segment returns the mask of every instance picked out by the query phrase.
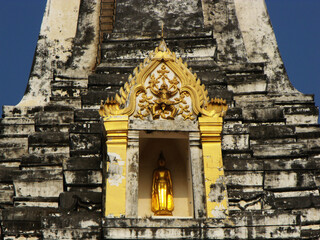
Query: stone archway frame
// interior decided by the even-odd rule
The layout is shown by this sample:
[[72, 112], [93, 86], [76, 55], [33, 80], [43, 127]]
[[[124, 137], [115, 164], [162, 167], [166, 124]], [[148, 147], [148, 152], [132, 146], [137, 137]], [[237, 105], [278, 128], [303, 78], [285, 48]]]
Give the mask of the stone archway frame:
[[[228, 213], [227, 193], [224, 176], [221, 148], [221, 135], [224, 115], [227, 109], [226, 101], [222, 99], [209, 99], [207, 91], [199, 79], [191, 71], [184, 62], [168, 49], [163, 39], [157, 48], [153, 50], [140, 66], [134, 69], [134, 74], [129, 76], [128, 81], [114, 98], [109, 98], [100, 106], [99, 114], [103, 119], [107, 139], [106, 143], [109, 160], [107, 164], [107, 174], [105, 199], [105, 217], [126, 217], [126, 176], [129, 117], [134, 117], [142, 119], [149, 118], [152, 122], [162, 118], [169, 121], [179, 118], [185, 121], [191, 121], [197, 118], [202, 146], [206, 200], [206, 214], [208, 218], [224, 218]], [[171, 72], [175, 77], [171, 79], [164, 75], [160, 76], [164, 87], [151, 74], [157, 70], [158, 73], [162, 71]], [[162, 89], [170, 91], [173, 87], [175, 96], [163, 94]], [[146, 95], [150, 93], [150, 88], [154, 88], [153, 95]], [[187, 96], [189, 102], [183, 100]], [[143, 107], [141, 102], [146, 103]]]

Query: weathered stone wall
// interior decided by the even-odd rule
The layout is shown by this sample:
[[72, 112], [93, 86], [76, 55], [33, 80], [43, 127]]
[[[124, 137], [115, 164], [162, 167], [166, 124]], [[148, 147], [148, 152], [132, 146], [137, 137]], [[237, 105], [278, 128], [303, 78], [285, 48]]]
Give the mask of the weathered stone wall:
[[[101, 47], [101, 62], [94, 71], [99, 40], [99, 26], [100, 0], [48, 1], [27, 90], [20, 104], [16, 106], [4, 106], [0, 127], [0, 236], [4, 239], [99, 239], [147, 238], [242, 239], [318, 239], [320, 235], [320, 199], [319, 195], [320, 131], [318, 124], [318, 109], [314, 106], [313, 96], [301, 94], [292, 87], [285, 72], [263, 0], [239, 0], [129, 1], [117, 1], [113, 34], [105, 33]], [[125, 82], [134, 69], [160, 41], [161, 21], [165, 22], [165, 38], [169, 48], [183, 58], [207, 87], [210, 97], [224, 97], [229, 105], [223, 128], [223, 158], [227, 183], [230, 216], [228, 220], [184, 219], [150, 219], [109, 221], [102, 218], [103, 206], [104, 165], [105, 160], [103, 132], [98, 113], [100, 101], [114, 95]], [[108, 5], [111, 1], [103, 0], [102, 9]]]
[[[68, 1], [60, 0], [49, 0], [47, 4], [42, 23], [29, 80], [25, 94], [18, 106], [43, 106], [49, 103], [53, 94], [51, 90], [55, 80], [59, 80], [63, 81], [71, 78], [75, 80], [80, 80], [85, 81], [96, 64], [96, 57], [99, 38], [99, 26], [100, 4], [99, 0], [84, 1], [80, 0], [72, 0]], [[64, 92], [54, 92], [58, 95], [63, 96]]]
[[147, 1], [142, 3], [138, 0], [129, 0], [127, 1], [121, 1], [117, 2], [116, 17], [114, 32], [117, 33], [122, 33], [129, 34], [133, 36], [140, 36], [145, 34], [158, 32], [161, 28], [161, 24], [163, 23], [166, 30], [171, 32], [176, 31], [187, 32], [194, 29], [203, 27], [203, 19], [202, 15], [201, 1], [187, 1], [179, 0], [173, 1], [165, 0], [161, 1], [153, 0]]
[[80, 239], [98, 238], [100, 234], [102, 198], [101, 128], [98, 112], [83, 110], [81, 96], [87, 92], [88, 86], [88, 77], [95, 65], [99, 38], [99, 27], [100, 1], [61, 0], [47, 1], [47, 3], [30, 78], [25, 95], [20, 103], [16, 106], [4, 106], [1, 122], [0, 151], [0, 203], [1, 239]]

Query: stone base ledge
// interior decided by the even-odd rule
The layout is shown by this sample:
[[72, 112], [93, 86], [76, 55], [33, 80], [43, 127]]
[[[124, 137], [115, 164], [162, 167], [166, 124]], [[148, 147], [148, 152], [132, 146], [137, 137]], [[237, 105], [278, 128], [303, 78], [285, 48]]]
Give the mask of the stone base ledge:
[[254, 211], [250, 214], [231, 216], [227, 219], [201, 219], [179, 218], [169, 218], [165, 219], [161, 218], [122, 219], [110, 218], [102, 219], [102, 225], [103, 239], [235, 239], [259, 239], [264, 238], [293, 239], [299, 239], [301, 235], [301, 230], [296, 221], [296, 216], [287, 212], [277, 212], [276, 215], [273, 211], [255, 212]]

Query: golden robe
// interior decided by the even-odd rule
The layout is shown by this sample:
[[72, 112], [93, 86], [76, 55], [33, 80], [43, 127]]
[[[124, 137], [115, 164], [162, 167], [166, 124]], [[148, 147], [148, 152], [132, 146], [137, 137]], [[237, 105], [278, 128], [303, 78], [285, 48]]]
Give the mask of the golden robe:
[[172, 212], [174, 208], [173, 197], [172, 183], [170, 171], [167, 169], [163, 167], [158, 167], [160, 168], [155, 169], [153, 174], [152, 195], [152, 210], [155, 214], [156, 215], [172, 215]]

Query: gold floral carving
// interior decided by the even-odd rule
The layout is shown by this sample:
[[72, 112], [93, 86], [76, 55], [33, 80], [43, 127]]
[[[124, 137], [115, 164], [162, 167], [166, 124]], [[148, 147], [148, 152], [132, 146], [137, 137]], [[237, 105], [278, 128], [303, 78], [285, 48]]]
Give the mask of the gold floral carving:
[[[225, 113], [227, 109], [226, 100], [216, 98], [210, 100], [207, 91], [196, 74], [192, 74], [191, 70], [181, 59], [176, 57], [175, 53], [170, 51], [163, 40], [157, 48], [152, 52], [149, 55], [140, 66], [134, 69], [133, 76], [131, 74], [128, 80], [115, 97], [116, 98], [109, 98], [104, 102], [102, 102], [99, 112], [101, 116], [122, 115], [133, 116], [137, 118], [144, 119], [151, 114], [153, 119], [174, 119], [179, 115], [185, 120], [194, 120], [195, 116], [203, 115], [212, 117], [217, 116], [222, 117]], [[167, 76], [169, 72], [173, 73], [174, 77]], [[191, 98], [188, 104], [185, 98]], [[154, 74], [157, 68], [156, 74]]]
[[[190, 107], [184, 98], [190, 95], [186, 92], [181, 92], [178, 86], [179, 82], [176, 76], [172, 79], [169, 78], [167, 74], [170, 72], [167, 68], [165, 64], [161, 64], [161, 69], [157, 70], [158, 76], [157, 78], [153, 73], [150, 78], [149, 85], [145, 88], [150, 90], [150, 91], [153, 96], [148, 97], [146, 93], [142, 93], [138, 105], [139, 108], [135, 117], [143, 119], [150, 114], [152, 115], [153, 119], [174, 119], [177, 115], [181, 115], [185, 120], [187, 119], [194, 120], [193, 115], [189, 109]], [[168, 86], [167, 81], [169, 84]]]

